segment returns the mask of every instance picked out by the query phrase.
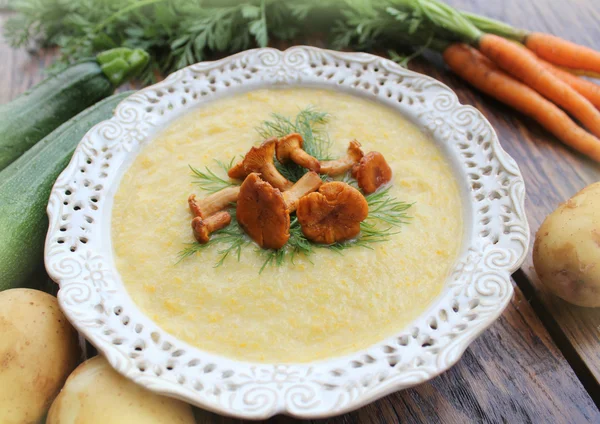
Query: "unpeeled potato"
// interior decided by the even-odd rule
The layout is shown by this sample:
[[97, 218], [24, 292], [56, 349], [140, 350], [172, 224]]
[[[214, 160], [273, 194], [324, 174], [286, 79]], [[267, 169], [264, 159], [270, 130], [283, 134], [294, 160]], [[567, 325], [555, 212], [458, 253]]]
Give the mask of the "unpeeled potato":
[[541, 281], [551, 292], [567, 301], [576, 305], [588, 307], [600, 307], [600, 182], [588, 186], [566, 202], [562, 204], [551, 214], [545, 220], [536, 235], [533, 252], [533, 260], [536, 271]]
[[40, 291], [28, 289], [13, 289], [0, 292], [0, 424], [19, 424], [36, 423], [41, 420], [70, 373], [76, 367], [79, 357], [79, 350], [75, 331], [60, 310], [55, 297]]
[[194, 424], [195, 422], [191, 406], [181, 401], [155, 394], [141, 387], [117, 373], [102, 356], [97, 356], [80, 365], [69, 377], [64, 387], [52, 405], [47, 419], [46, 424], [128, 424], [133, 423], [156, 424]]

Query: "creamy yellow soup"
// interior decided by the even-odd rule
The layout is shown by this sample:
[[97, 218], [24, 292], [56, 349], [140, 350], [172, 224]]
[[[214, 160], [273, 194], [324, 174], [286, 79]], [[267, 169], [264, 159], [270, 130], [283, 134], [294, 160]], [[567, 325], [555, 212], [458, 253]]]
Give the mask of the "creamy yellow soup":
[[[418, 129], [395, 111], [365, 99], [341, 93], [311, 89], [273, 89], [256, 91], [216, 101], [190, 112], [168, 126], [142, 150], [124, 176], [116, 194], [112, 214], [112, 238], [118, 270], [131, 297], [141, 309], [166, 331], [199, 348], [240, 360], [267, 362], [306, 362], [350, 353], [366, 347], [401, 330], [424, 311], [439, 293], [460, 248], [462, 212], [458, 188], [449, 165], [433, 142]], [[414, 203], [409, 212], [412, 220], [386, 242], [372, 245], [372, 250], [356, 247], [339, 254], [326, 249], [318, 249], [310, 258], [296, 257], [293, 263], [267, 267], [259, 274], [264, 258], [253, 245], [243, 248], [240, 259], [229, 257], [220, 268], [214, 266], [220, 257], [218, 244], [177, 264], [178, 252], [194, 240], [190, 224], [192, 217], [187, 204], [189, 193], [205, 196], [194, 184], [188, 165], [216, 170], [214, 159], [226, 162], [247, 152], [250, 147], [260, 141], [254, 128], [274, 112], [292, 117], [309, 104], [332, 115], [326, 128], [333, 143], [331, 150], [334, 156], [343, 156], [350, 139], [361, 141], [364, 152], [375, 150], [384, 155], [393, 171], [391, 194], [401, 200]]]

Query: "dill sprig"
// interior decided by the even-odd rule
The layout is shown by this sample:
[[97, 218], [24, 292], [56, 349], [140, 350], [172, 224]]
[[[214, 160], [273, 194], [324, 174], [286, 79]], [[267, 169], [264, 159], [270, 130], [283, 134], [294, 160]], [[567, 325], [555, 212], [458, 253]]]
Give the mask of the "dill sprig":
[[[280, 114], [275, 113], [271, 115], [271, 119], [263, 122], [255, 129], [261, 138], [266, 139], [274, 136], [281, 137], [291, 133], [298, 133], [304, 138], [303, 148], [306, 152], [319, 160], [328, 160], [331, 143], [328, 134], [324, 129], [329, 119], [328, 113], [317, 111], [314, 107], [310, 106], [298, 112], [294, 120]], [[290, 181], [295, 182], [302, 177], [306, 171], [303, 167], [290, 162], [284, 166], [276, 160], [276, 166], [279, 172]]]
[[331, 146], [331, 141], [324, 127], [328, 122], [331, 116], [328, 113], [319, 111], [311, 105], [298, 112], [294, 120], [277, 113], [273, 113], [270, 120], [263, 121], [256, 129], [261, 138], [265, 139], [273, 136], [280, 137], [296, 132], [302, 135], [304, 140], [303, 149], [309, 154], [320, 160], [329, 160], [329, 150]]
[[363, 223], [366, 225], [377, 221], [384, 224], [394, 227], [398, 227], [403, 224], [406, 224], [410, 218], [406, 212], [413, 204], [401, 201], [389, 195], [390, 186], [386, 188], [366, 196], [365, 197], [369, 206], [369, 213], [366, 219]]
[[[292, 216], [290, 226], [290, 238], [285, 246], [279, 249], [265, 249], [257, 248], [257, 252], [264, 255], [264, 261], [259, 271], [260, 274], [269, 266], [280, 266], [287, 262], [294, 263], [294, 259], [300, 255], [309, 258], [317, 248], [326, 248], [341, 254], [347, 249], [356, 247], [371, 249], [373, 244], [384, 242], [389, 240], [391, 236], [399, 233], [398, 227], [407, 223], [410, 218], [405, 212], [413, 205], [398, 200], [388, 194], [389, 188], [365, 197], [369, 206], [369, 215], [361, 224], [361, 233], [356, 239], [327, 245], [313, 243], [304, 236], [296, 216]], [[253, 243], [240, 226], [235, 215], [235, 206], [228, 211], [233, 215], [230, 225], [213, 233], [208, 243], [202, 244], [196, 242], [188, 244], [179, 254], [178, 263], [191, 256], [215, 245], [221, 246], [218, 252], [220, 256], [214, 267], [222, 266], [229, 256], [240, 259], [242, 248]]]
[[[369, 209], [368, 217], [360, 224], [361, 231], [358, 237], [353, 240], [326, 245], [313, 243], [305, 237], [296, 216], [292, 214], [289, 231], [290, 236], [285, 246], [279, 249], [257, 249], [258, 253], [264, 256], [264, 261], [258, 273], [270, 266], [280, 266], [287, 262], [294, 263], [294, 259], [300, 255], [309, 259], [317, 248], [326, 248], [341, 254], [347, 249], [359, 247], [373, 250], [373, 244], [388, 241], [393, 235], [398, 234], [400, 226], [409, 222], [410, 218], [407, 213], [412, 204], [401, 201], [390, 195], [390, 186], [374, 193], [365, 196]], [[273, 114], [270, 120], [262, 122], [256, 129], [260, 137], [282, 136], [294, 132], [299, 132], [305, 139], [304, 149], [318, 158], [328, 158], [331, 142], [325, 130], [329, 115], [310, 107], [300, 111], [294, 120], [278, 114]], [[213, 233], [207, 244], [191, 243], [179, 253], [178, 262], [215, 245], [219, 246], [219, 258], [214, 267], [222, 266], [228, 257], [235, 257], [239, 261], [243, 248], [253, 243], [240, 226], [235, 215], [235, 204], [230, 209], [232, 219], [230, 225]], [[206, 166], [204, 172], [190, 166], [197, 184], [203, 189], [209, 192], [215, 192], [234, 184], [231, 180], [226, 179]], [[306, 172], [303, 168], [294, 169], [292, 162], [284, 165], [279, 164], [281, 174], [295, 181]], [[357, 181], [347, 173], [341, 180], [358, 189]], [[235, 158], [228, 163], [216, 161], [217, 165], [226, 173], [234, 163]]]
[[279, 249], [259, 249], [261, 253], [265, 255], [265, 260], [259, 271], [260, 274], [269, 265], [281, 266], [287, 261], [293, 264], [295, 257], [301, 254], [307, 257], [313, 253], [316, 245], [308, 240], [303, 234], [299, 223], [297, 217], [291, 217], [290, 228], [290, 236], [286, 245]]
[[237, 185], [235, 182], [227, 177], [227, 173], [234, 163], [235, 158], [232, 158], [230, 162], [226, 163], [216, 160], [215, 161], [220, 169], [225, 172], [225, 178], [219, 175], [207, 166], [204, 171], [203, 171], [190, 165], [189, 166], [193, 176], [194, 180], [193, 182], [198, 185], [201, 189], [210, 193], [214, 193], [231, 186]]
[[373, 224], [363, 222], [361, 224], [361, 234], [355, 239], [342, 242], [337, 242], [330, 245], [319, 245], [321, 247], [330, 249], [337, 253], [342, 254], [344, 250], [351, 248], [359, 247], [373, 250], [372, 244], [384, 242], [389, 240], [391, 236], [398, 233], [398, 231], [390, 231], [390, 228], [383, 229], [379, 229]]

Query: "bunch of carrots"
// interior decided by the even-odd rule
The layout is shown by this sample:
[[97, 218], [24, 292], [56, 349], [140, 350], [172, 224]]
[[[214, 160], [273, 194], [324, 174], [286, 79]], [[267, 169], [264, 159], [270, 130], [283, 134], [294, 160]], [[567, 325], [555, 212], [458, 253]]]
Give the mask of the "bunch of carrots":
[[[192, 63], [203, 58], [208, 51], [235, 51], [247, 45], [252, 36], [260, 47], [267, 45], [269, 36], [290, 37], [292, 33], [308, 35], [316, 31], [331, 35], [333, 47], [357, 49], [405, 44], [419, 47], [417, 53], [427, 48], [439, 51], [453, 71], [475, 87], [534, 119], [566, 144], [600, 162], [600, 86], [578, 75], [600, 77], [600, 53], [548, 34], [525, 31], [486, 17], [457, 10], [441, 0], [299, 0], [290, 1], [241, 0], [194, 2], [194, 7], [184, 9], [181, 1], [163, 0], [106, 2], [102, 8], [90, 7], [87, 0], [63, 2], [24, 0], [16, 3], [26, 25], [17, 19], [11, 22], [13, 44], [22, 44], [36, 34], [48, 42], [61, 44], [65, 52], [78, 58], [96, 45], [101, 46], [108, 42], [143, 48], [151, 52], [154, 65], [167, 69]], [[64, 6], [60, 14], [50, 16], [44, 11], [36, 12], [43, 5]], [[99, 37], [98, 27], [110, 32], [110, 36]], [[96, 22], [98, 12], [103, 18], [99, 27]], [[406, 58], [396, 57], [403, 64], [415, 54]]]
[[[478, 89], [534, 119], [567, 145], [600, 162], [600, 86], [577, 75], [600, 76], [600, 52], [564, 40], [549, 34], [519, 30], [500, 22], [458, 11], [437, 0], [427, 0], [419, 4], [429, 4], [436, 7], [424, 12], [434, 24], [453, 34], [458, 42], [436, 40], [427, 45], [441, 52], [445, 61], [452, 71]], [[574, 117], [582, 126], [575, 122]]]

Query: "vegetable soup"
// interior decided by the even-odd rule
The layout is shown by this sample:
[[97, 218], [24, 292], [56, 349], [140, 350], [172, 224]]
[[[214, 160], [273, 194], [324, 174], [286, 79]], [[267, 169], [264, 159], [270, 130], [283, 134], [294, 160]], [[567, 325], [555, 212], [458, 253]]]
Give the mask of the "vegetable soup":
[[[398, 332], [427, 309], [442, 289], [460, 248], [462, 237], [462, 206], [458, 188], [449, 164], [433, 142], [415, 126], [393, 110], [366, 99], [332, 91], [303, 88], [259, 90], [222, 99], [193, 110], [164, 129], [141, 151], [125, 174], [115, 198], [112, 214], [112, 238], [117, 268], [130, 296], [143, 312], [171, 334], [206, 351], [241, 360], [265, 362], [304, 362], [352, 353]], [[266, 136], [264, 121], [286, 123], [282, 117], [290, 117], [290, 126], [297, 129], [295, 118], [301, 110], [326, 112], [318, 133], [304, 132], [304, 149], [316, 133], [328, 152], [310, 150], [322, 160], [345, 158], [350, 140], [358, 140], [364, 153], [379, 152], [377, 161], [389, 164], [391, 180], [384, 186], [375, 185], [368, 191], [349, 175], [337, 177], [336, 187], [343, 187], [363, 213], [352, 225], [361, 226], [358, 238], [330, 244], [317, 244], [304, 238], [312, 235], [289, 209], [291, 224], [288, 244], [280, 250], [262, 249], [242, 233], [233, 213], [228, 222], [226, 212], [219, 212], [220, 239], [215, 231], [206, 245], [196, 242], [190, 225], [193, 215], [187, 203], [190, 193], [200, 200], [210, 194], [204, 189], [231, 185], [225, 169], [240, 162], [252, 146], [259, 146]], [[386, 220], [375, 221], [377, 207], [401, 206], [389, 225]], [[333, 187], [313, 177], [310, 197], [327, 196], [323, 187]], [[260, 180], [264, 173], [246, 178], [280, 196], [279, 190]], [[351, 214], [346, 210], [340, 216], [345, 219]], [[320, 227], [312, 227], [319, 238]]]

